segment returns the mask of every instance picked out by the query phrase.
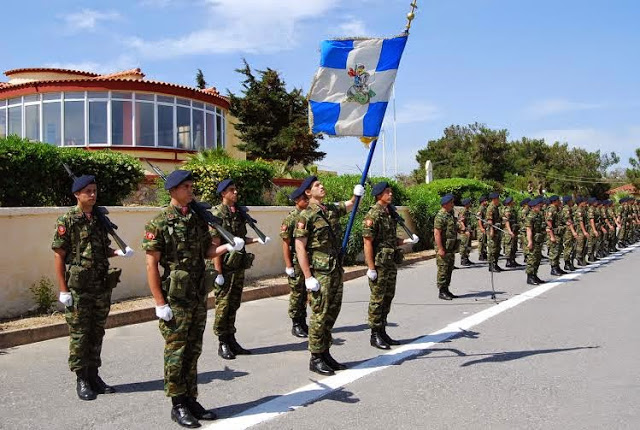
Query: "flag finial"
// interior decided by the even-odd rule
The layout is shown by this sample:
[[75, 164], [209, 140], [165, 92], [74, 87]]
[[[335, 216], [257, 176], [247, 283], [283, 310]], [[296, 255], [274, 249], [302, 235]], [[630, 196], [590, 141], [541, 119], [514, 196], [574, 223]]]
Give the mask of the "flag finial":
[[417, 0], [413, 0], [413, 2], [409, 5], [411, 6], [411, 10], [407, 15], [407, 22], [405, 30], [406, 33], [409, 33], [410, 28], [413, 20], [415, 17], [415, 11], [418, 7], [417, 4]]

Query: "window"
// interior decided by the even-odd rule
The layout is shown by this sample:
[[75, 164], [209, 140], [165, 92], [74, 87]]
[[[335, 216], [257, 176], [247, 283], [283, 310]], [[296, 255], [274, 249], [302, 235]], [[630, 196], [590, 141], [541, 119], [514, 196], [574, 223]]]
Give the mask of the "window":
[[89, 101], [89, 144], [99, 144], [104, 145], [108, 144], [107, 108], [107, 101]]
[[6, 127], [6, 108], [0, 108], [0, 137], [5, 137], [7, 132]]
[[124, 92], [112, 92], [112, 99], [124, 99], [128, 100], [132, 99], [132, 93]]
[[8, 135], [14, 134], [22, 137], [22, 129], [21, 131], [22, 123], [22, 106], [17, 106], [13, 107], [8, 107]]
[[73, 99], [80, 100], [84, 100], [85, 98], [84, 92], [65, 92], [64, 95], [65, 100], [69, 100]]
[[51, 103], [44, 103], [42, 108], [43, 116], [42, 120], [43, 124], [43, 142], [57, 146], [61, 146], [61, 106], [60, 102], [53, 102]]
[[198, 150], [202, 150], [204, 147], [204, 111], [193, 109], [192, 112], [193, 137], [193, 142], [192, 149]]
[[112, 123], [111, 127], [112, 137], [112, 145], [121, 145], [130, 146], [133, 144], [132, 137], [132, 102], [128, 101], [120, 101], [112, 100], [111, 104], [112, 116]]
[[207, 112], [205, 116], [206, 127], [205, 148], [208, 149], [215, 149], [216, 145], [215, 138], [215, 125], [214, 114]]
[[139, 101], [154, 101], [154, 95], [152, 94], [148, 94], [136, 93], [136, 100]]
[[25, 137], [30, 140], [35, 141], [40, 141], [40, 109], [39, 104], [34, 104], [25, 106]]
[[64, 101], [64, 146], [81, 146], [85, 145], [85, 141], [84, 137], [85, 129], [84, 101]]
[[154, 104], [150, 103], [136, 102], [135, 120], [136, 146], [155, 146], [155, 135], [154, 112]]
[[43, 100], [47, 101], [50, 100], [60, 100], [61, 98], [61, 93], [57, 92], [55, 93], [47, 93], [43, 94]]
[[216, 141], [217, 148], [224, 148], [224, 144], [223, 135], [224, 134], [223, 129], [222, 121], [223, 117], [219, 115], [216, 115], [216, 128], [217, 132]]
[[40, 96], [38, 95], [27, 95], [29, 96], [24, 96], [24, 103], [35, 102], [41, 101], [40, 100]]
[[190, 131], [191, 129], [191, 120], [190, 109], [188, 108], [177, 106], [177, 139], [178, 147], [184, 149], [191, 149], [191, 141], [190, 143], [191, 135]]
[[158, 104], [158, 146], [167, 147], [174, 147], [174, 108], [173, 106]]

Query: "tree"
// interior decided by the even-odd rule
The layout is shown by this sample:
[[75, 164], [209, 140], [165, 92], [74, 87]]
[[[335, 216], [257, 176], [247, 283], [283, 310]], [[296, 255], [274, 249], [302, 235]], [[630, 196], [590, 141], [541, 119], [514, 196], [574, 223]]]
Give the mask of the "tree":
[[196, 76], [196, 84], [197, 88], [201, 89], [205, 89], [207, 85], [203, 73], [201, 69], [198, 69]]
[[636, 188], [636, 189], [640, 189], [640, 148], [636, 148], [635, 153], [635, 158], [631, 157], [629, 159], [629, 163], [631, 167], [626, 169], [625, 173], [626, 177]]
[[230, 113], [239, 120], [235, 125], [239, 138], [244, 142], [237, 147], [246, 152], [249, 159], [259, 158], [281, 160], [288, 160], [292, 163], [300, 163], [307, 164], [321, 159], [327, 154], [318, 150], [319, 144], [316, 137], [310, 134], [308, 126], [308, 104], [300, 88], [287, 91], [285, 82], [281, 78], [278, 72], [272, 69], [256, 70], [258, 76], [256, 77], [245, 59], [243, 67], [235, 71], [244, 76], [242, 96], [228, 92], [231, 106]]

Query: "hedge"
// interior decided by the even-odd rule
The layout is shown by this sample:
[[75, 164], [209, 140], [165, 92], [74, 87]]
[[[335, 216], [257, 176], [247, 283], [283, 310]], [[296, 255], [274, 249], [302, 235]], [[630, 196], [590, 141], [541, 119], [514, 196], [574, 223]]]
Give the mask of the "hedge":
[[91, 174], [96, 176], [98, 187], [98, 204], [103, 205], [118, 205], [133, 191], [137, 188], [144, 175], [141, 164], [136, 158], [110, 150], [90, 151], [80, 148], [61, 148], [20, 138], [15, 135], [0, 139], [0, 206], [20, 207], [25, 206], [66, 206], [75, 204], [76, 200], [70, 192], [72, 181], [61, 164], [66, 163], [76, 175]]

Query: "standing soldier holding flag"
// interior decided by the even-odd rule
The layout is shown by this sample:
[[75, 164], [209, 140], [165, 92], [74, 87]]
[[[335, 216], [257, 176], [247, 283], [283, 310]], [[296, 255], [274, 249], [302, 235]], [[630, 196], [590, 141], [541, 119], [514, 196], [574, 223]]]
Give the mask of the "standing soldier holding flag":
[[493, 192], [488, 196], [491, 201], [487, 208], [486, 216], [487, 226], [487, 256], [489, 264], [489, 271], [494, 272], [501, 272], [504, 270], [498, 265], [501, 243], [501, 222], [499, 193]]

